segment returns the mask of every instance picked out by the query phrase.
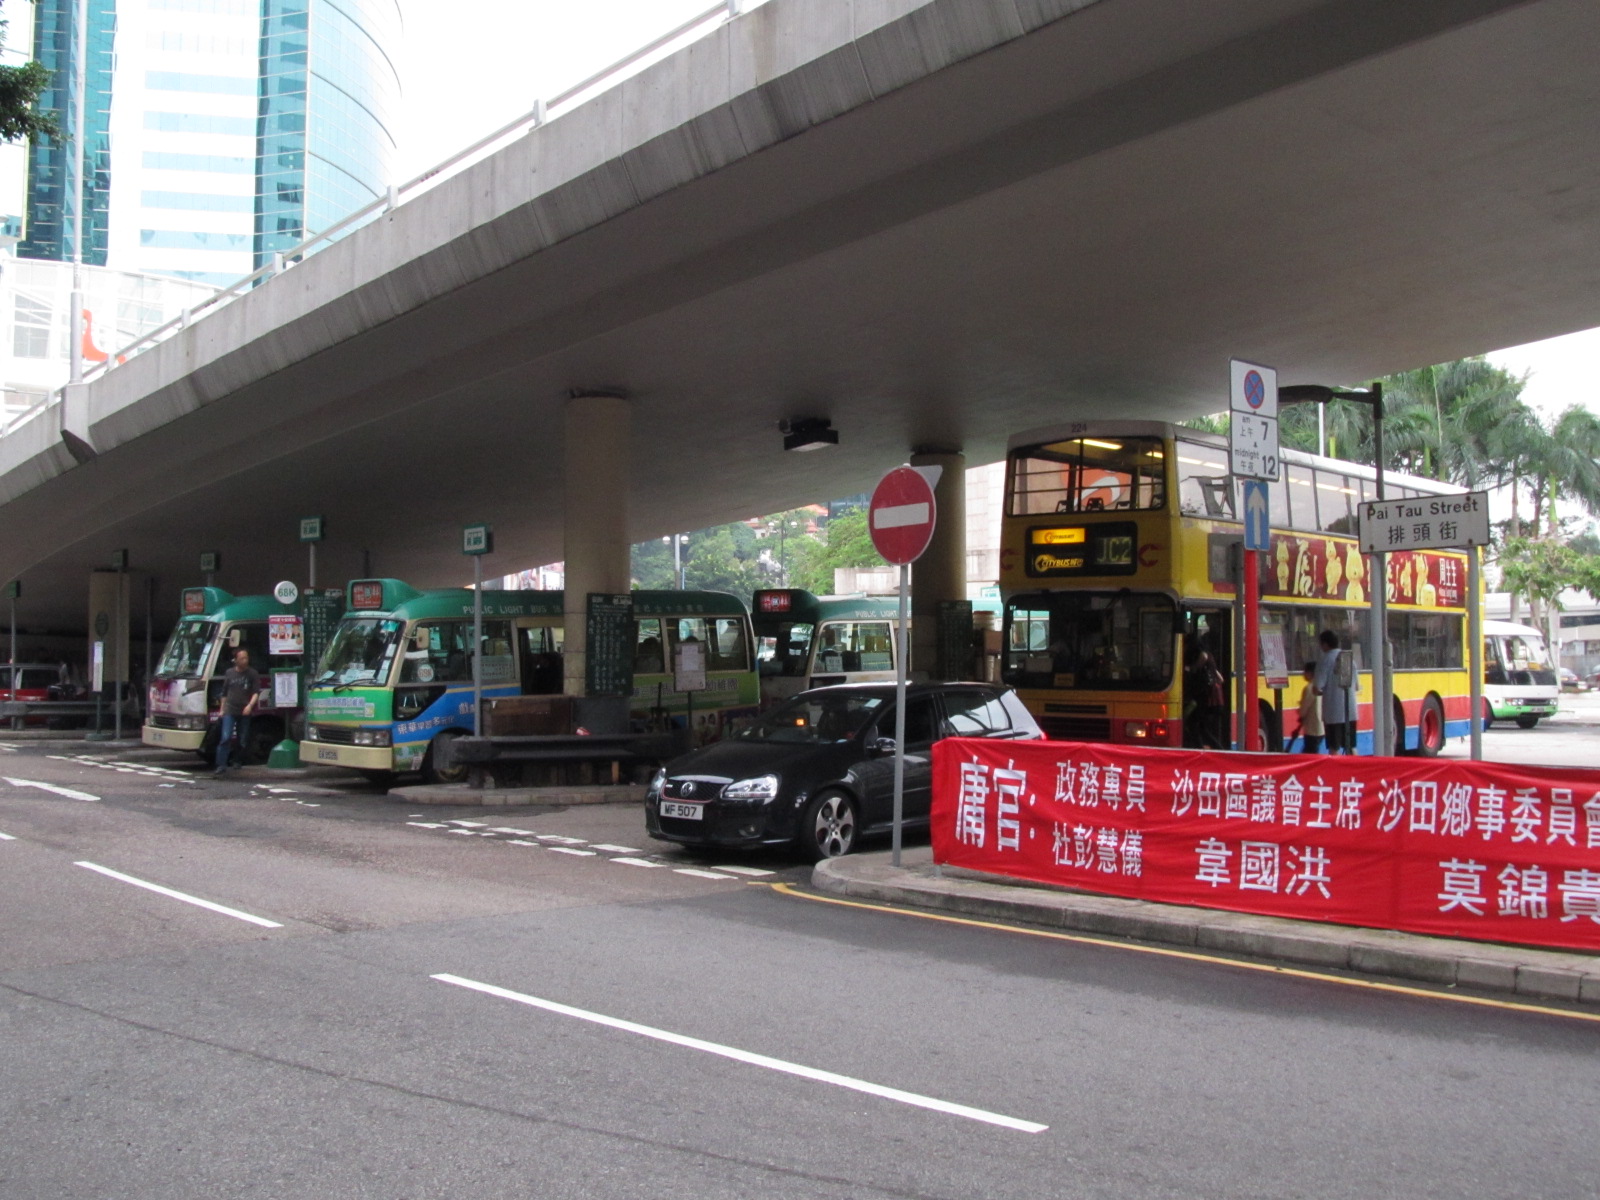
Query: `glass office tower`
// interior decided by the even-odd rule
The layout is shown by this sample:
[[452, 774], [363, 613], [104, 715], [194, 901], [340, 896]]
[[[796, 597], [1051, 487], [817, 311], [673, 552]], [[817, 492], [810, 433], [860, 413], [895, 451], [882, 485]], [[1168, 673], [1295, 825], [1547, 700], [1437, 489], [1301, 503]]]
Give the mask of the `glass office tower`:
[[[53, 73], [49, 87], [40, 97], [39, 108], [58, 113], [65, 138], [35, 138], [29, 149], [26, 235], [17, 248], [22, 256], [70, 261], [81, 230], [83, 261], [98, 265], [106, 263], [110, 175], [109, 119], [113, 82], [113, 46], [116, 0], [88, 0], [83, 115], [77, 111], [78, 30], [78, 0], [36, 0], [34, 15], [34, 57]], [[79, 167], [75, 137], [84, 136], [83, 182], [77, 183]]]
[[[89, 104], [92, 139], [95, 114], [109, 109], [109, 146], [97, 161], [89, 209], [102, 194], [110, 199], [99, 228], [92, 225], [85, 258], [98, 228], [99, 262], [130, 271], [171, 275], [212, 284], [229, 284], [380, 195], [389, 186], [400, 85], [393, 58], [400, 44], [400, 0], [91, 0], [90, 49], [100, 28], [105, 30], [104, 104]], [[44, 151], [67, 154], [61, 147], [42, 147], [30, 161], [28, 238], [18, 251], [28, 257], [69, 257], [59, 236], [50, 236], [51, 192]], [[77, 0], [39, 0], [35, 53], [50, 67], [45, 51], [51, 37], [70, 45]], [[76, 117], [67, 109], [66, 128], [76, 129]], [[109, 46], [114, 29], [115, 69]]]

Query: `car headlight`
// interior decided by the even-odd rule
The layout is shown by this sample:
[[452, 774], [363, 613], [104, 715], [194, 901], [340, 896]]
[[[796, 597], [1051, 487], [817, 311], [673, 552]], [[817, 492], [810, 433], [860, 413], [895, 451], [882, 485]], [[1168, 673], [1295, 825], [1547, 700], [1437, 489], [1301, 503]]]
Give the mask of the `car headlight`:
[[759, 801], [770, 800], [776, 796], [779, 782], [777, 775], [769, 774], [758, 777], [735, 781], [723, 789], [722, 798], [726, 800], [745, 801]]
[[190, 732], [206, 730], [207, 725], [207, 717], [203, 714], [178, 716], [176, 724], [179, 729]]
[[390, 746], [390, 732], [386, 730], [363, 729], [356, 731], [353, 737], [353, 745], [385, 747]]
[[666, 772], [664, 768], [659, 768], [650, 779], [647, 790], [647, 799], [655, 799], [659, 797], [666, 779]]

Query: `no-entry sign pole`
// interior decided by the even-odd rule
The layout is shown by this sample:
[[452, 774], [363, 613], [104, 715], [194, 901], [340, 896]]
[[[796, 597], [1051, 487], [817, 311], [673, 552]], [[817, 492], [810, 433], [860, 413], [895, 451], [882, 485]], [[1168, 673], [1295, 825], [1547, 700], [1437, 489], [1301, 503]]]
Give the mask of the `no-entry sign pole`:
[[869, 532], [875, 547], [888, 563], [899, 566], [899, 621], [896, 644], [895, 756], [893, 794], [892, 865], [898, 869], [901, 863], [903, 821], [904, 760], [908, 658], [909, 596], [909, 565], [926, 551], [936, 524], [936, 504], [933, 488], [938, 478], [938, 468], [916, 469], [905, 465], [891, 470], [879, 481], [869, 504]]

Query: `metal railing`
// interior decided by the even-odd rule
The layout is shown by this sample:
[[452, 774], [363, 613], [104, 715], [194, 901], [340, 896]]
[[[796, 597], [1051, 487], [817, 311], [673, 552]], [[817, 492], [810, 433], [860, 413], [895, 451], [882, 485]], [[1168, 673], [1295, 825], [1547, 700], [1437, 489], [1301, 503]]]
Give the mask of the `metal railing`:
[[[674, 42], [708, 26], [730, 21], [765, 0], [720, 0], [715, 5], [585, 79], [546, 100], [537, 101], [531, 111], [502, 126], [404, 184], [390, 186], [386, 194], [283, 252], [275, 252], [271, 261], [160, 326], [108, 352], [105, 361], [84, 368], [84, 381], [110, 371], [119, 363], [163, 341], [259, 285], [263, 285], [310, 254], [331, 244], [339, 235], [370, 218], [388, 212], [454, 174], [459, 169], [478, 160], [487, 151], [512, 137], [542, 126], [551, 118], [551, 111], [572, 103]], [[1, 438], [63, 400], [64, 387], [51, 392], [47, 399], [0, 426]]]

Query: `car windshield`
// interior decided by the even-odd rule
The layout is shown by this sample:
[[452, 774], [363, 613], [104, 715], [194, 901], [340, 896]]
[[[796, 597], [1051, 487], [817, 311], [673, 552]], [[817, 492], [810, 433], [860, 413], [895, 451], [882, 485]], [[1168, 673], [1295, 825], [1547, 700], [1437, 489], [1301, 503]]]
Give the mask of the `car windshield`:
[[887, 697], [873, 693], [827, 691], [803, 693], [765, 714], [738, 736], [746, 740], [804, 744], [823, 744], [848, 740], [881, 715], [887, 706]]
[[217, 623], [208, 621], [186, 621], [180, 623], [171, 635], [158, 669], [159, 674], [169, 676], [192, 676], [199, 675], [218, 627]]
[[374, 618], [350, 618], [342, 620], [322, 658], [314, 682], [319, 685], [343, 686], [359, 683], [383, 683], [387, 681], [403, 622], [397, 620]]

